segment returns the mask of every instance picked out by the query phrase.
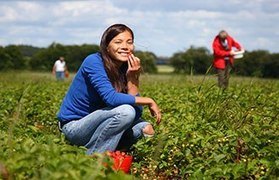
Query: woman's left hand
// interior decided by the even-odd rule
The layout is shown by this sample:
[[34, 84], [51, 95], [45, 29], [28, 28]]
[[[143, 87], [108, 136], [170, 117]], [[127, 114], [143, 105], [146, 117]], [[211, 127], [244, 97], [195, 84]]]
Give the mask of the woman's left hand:
[[149, 109], [151, 113], [151, 115], [155, 117], [156, 119], [156, 123], [159, 125], [161, 121], [161, 114], [160, 109], [156, 102], [153, 100], [152, 99], [152, 103], [149, 105]]
[[132, 54], [128, 56], [128, 64], [127, 77], [130, 78], [134, 78], [138, 79], [138, 78], [140, 75], [141, 70], [141, 66], [140, 59]]

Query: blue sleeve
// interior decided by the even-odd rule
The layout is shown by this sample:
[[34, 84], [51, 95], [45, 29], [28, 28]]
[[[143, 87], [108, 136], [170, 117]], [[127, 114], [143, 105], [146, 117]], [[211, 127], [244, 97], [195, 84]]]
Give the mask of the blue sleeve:
[[103, 62], [100, 56], [99, 56], [95, 54], [95, 55], [88, 56], [85, 60], [83, 65], [84, 65], [83, 69], [84, 73], [86, 73], [89, 79], [90, 83], [94, 88], [97, 92], [106, 105], [110, 107], [115, 107], [120, 105], [125, 104], [135, 105], [135, 97], [131, 95], [117, 92], [113, 86], [112, 85], [109, 79], [105, 70]]

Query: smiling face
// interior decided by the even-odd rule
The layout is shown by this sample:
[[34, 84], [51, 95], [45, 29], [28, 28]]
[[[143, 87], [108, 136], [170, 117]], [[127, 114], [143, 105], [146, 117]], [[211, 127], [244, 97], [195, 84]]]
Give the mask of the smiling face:
[[110, 57], [114, 60], [116, 60], [120, 62], [127, 62], [128, 60], [128, 56], [133, 52], [134, 48], [133, 36], [132, 35], [129, 31], [125, 31], [121, 33], [120, 33], [112, 39], [108, 45], [107, 50]]

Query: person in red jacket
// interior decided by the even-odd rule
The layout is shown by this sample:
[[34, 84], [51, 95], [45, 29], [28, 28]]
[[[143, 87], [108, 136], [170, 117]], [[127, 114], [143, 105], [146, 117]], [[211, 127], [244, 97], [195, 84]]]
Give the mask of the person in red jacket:
[[228, 87], [229, 81], [229, 73], [231, 68], [233, 68], [234, 59], [233, 57], [236, 53], [237, 51], [244, 50], [238, 42], [236, 41], [230, 36], [228, 34], [225, 30], [221, 30], [217, 36], [215, 38], [212, 45], [214, 58], [213, 65], [215, 68], [217, 72], [218, 76], [218, 86], [225, 89]]

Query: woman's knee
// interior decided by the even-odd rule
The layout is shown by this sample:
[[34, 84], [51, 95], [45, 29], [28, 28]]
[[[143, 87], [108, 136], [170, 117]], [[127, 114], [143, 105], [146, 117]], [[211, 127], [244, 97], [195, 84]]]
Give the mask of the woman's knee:
[[147, 124], [143, 129], [142, 131], [145, 136], [152, 136], [156, 133], [155, 132], [152, 125], [151, 124]]
[[124, 122], [130, 125], [134, 121], [136, 114], [136, 112], [133, 106], [129, 105], [125, 105], [127, 104], [123, 105], [122, 105], [118, 107], [119, 109], [119, 113], [121, 117], [122, 122]]

